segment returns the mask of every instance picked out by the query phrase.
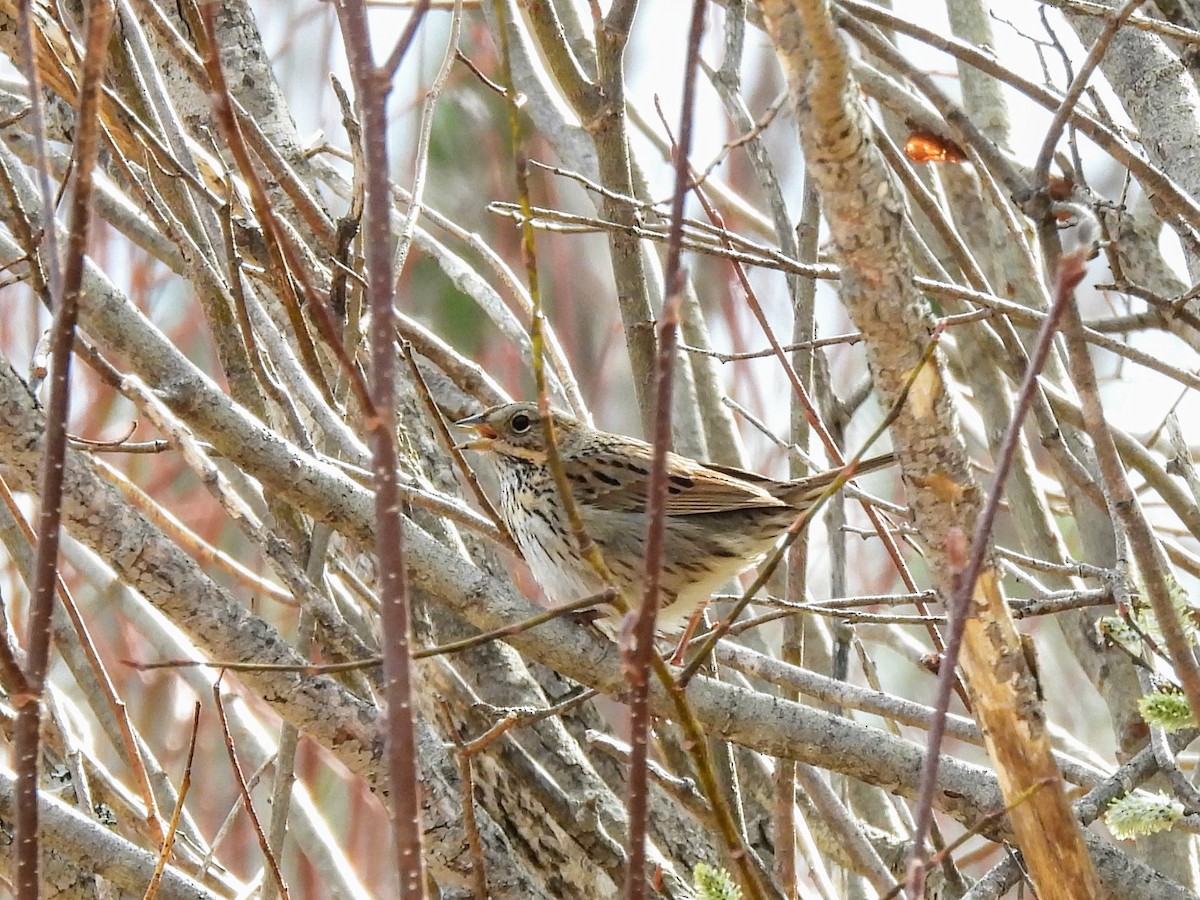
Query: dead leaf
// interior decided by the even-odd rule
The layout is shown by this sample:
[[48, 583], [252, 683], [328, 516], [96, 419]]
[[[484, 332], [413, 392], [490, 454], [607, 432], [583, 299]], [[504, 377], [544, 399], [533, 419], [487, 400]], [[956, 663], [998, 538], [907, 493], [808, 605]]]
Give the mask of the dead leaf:
[[919, 130], [911, 133], [905, 142], [904, 149], [905, 156], [911, 161], [917, 163], [964, 163], [968, 161], [968, 156], [957, 144], [950, 140], [928, 131]]

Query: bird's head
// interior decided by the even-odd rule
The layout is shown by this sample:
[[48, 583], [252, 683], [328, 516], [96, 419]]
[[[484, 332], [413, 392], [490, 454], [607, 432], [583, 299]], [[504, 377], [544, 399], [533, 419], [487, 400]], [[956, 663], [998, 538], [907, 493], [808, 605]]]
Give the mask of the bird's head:
[[[456, 426], [475, 430], [477, 437], [459, 445], [459, 449], [469, 449], [484, 452], [493, 452], [540, 462], [545, 461], [548, 443], [546, 418], [534, 402], [516, 402], [497, 406], [455, 422]], [[574, 432], [578, 424], [571, 416], [555, 411], [553, 417], [557, 439], [560, 444]]]

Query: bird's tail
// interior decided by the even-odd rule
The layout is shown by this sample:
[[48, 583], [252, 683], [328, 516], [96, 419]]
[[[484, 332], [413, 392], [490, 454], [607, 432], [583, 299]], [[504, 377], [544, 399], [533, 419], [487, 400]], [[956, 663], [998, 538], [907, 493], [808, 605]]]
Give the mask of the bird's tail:
[[824, 471], [793, 482], [793, 487], [778, 497], [786, 502], [801, 509], [821, 496], [835, 480], [846, 473], [847, 480], [894, 465], [897, 459], [893, 453], [887, 453], [858, 462], [848, 473], [845, 466]]

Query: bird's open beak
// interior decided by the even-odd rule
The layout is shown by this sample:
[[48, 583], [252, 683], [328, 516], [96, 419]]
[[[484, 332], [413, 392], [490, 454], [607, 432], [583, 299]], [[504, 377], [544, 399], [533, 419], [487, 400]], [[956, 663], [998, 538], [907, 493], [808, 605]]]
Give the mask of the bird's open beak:
[[466, 449], [478, 451], [486, 451], [490, 450], [497, 435], [494, 429], [486, 422], [484, 414], [480, 413], [462, 419], [455, 422], [455, 426], [472, 429], [477, 433], [478, 437], [456, 445], [455, 449], [462, 450]]

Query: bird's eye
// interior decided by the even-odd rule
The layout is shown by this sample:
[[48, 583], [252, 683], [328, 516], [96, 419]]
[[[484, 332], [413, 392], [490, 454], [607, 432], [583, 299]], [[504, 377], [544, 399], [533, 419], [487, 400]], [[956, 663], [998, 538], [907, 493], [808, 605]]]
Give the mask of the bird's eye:
[[524, 413], [517, 413], [510, 421], [510, 427], [515, 434], [523, 434], [530, 430], [532, 423], [530, 416]]

